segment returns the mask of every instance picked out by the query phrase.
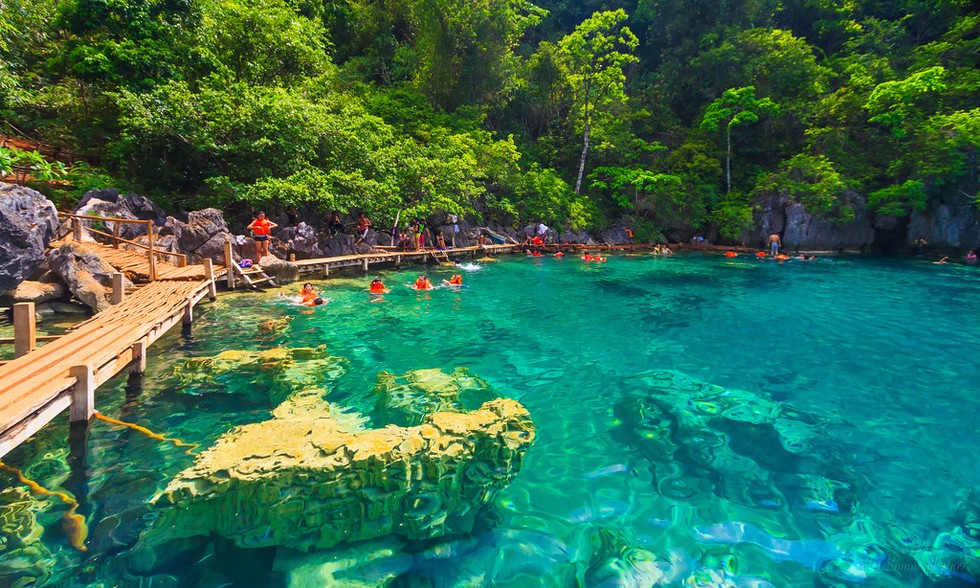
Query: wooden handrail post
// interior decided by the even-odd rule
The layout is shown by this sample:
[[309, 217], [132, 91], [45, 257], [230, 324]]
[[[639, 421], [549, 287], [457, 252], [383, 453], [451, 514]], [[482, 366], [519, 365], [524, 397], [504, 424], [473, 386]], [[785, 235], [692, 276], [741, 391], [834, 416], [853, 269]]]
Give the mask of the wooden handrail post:
[[120, 222], [113, 222], [113, 246], [115, 249], [119, 249]]
[[90, 365], [78, 365], [70, 368], [70, 375], [77, 380], [72, 396], [72, 402], [70, 408], [70, 422], [86, 421], [90, 419], [95, 412], [94, 405], [94, 393], [96, 388], [94, 371]]
[[194, 301], [192, 297], [188, 296], [186, 300], [186, 305], [184, 311], [183, 320], [183, 324], [188, 325], [192, 324], [193, 320], [193, 313]]
[[155, 281], [157, 277], [156, 270], [156, 261], [154, 253], [154, 225], [152, 220], [147, 220], [148, 234], [148, 246], [149, 250], [148, 254], [149, 266], [149, 281], [151, 282]]
[[226, 240], [224, 249], [227, 285], [230, 290], [235, 289], [235, 269], [234, 271], [235, 264], [232, 251], [232, 244], [230, 240]]
[[216, 289], [213, 260], [209, 258], [205, 258], [203, 261], [204, 271], [205, 277], [208, 282], [209, 298], [213, 302], [216, 298], [217, 291]]
[[72, 221], [73, 239], [76, 242], [82, 242], [82, 219], [76, 217], [72, 217]]
[[132, 347], [133, 361], [130, 367], [130, 373], [144, 373], [146, 369], [147, 342], [145, 338], [134, 343]]
[[112, 292], [111, 303], [114, 305], [121, 303], [125, 299], [124, 276], [123, 272], [116, 272], [112, 274]]
[[363, 268], [364, 272], [368, 272], [369, 270], [369, 261], [367, 257], [363, 258]]
[[35, 304], [32, 302], [22, 302], [13, 304], [13, 310], [15, 337], [15, 357], [19, 357], [27, 354], [36, 348], [36, 327]]

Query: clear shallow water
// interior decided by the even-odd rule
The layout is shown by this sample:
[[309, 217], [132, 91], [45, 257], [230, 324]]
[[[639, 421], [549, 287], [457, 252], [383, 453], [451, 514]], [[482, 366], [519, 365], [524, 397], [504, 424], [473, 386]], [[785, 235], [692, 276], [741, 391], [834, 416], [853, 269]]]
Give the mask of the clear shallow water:
[[[208, 357], [229, 349], [326, 346], [329, 354], [348, 358], [347, 374], [334, 384], [329, 400], [371, 416], [376, 373], [465, 367], [504, 396], [517, 398], [530, 410], [538, 435], [517, 478], [486, 510], [475, 535], [415, 544], [387, 538], [304, 555], [280, 548], [271, 574], [254, 580], [253, 585], [324, 585], [324, 562], [344, 569], [333, 574], [339, 586], [397, 569], [400, 585], [599, 586], [966, 586], [980, 556], [970, 525], [980, 532], [980, 468], [976, 467], [978, 397], [980, 318], [971, 308], [980, 282], [980, 270], [902, 260], [843, 258], [781, 264], [690, 253], [669, 258], [612, 256], [606, 265], [586, 264], [577, 259], [505, 258], [464, 274], [468, 289], [418, 293], [405, 287], [418, 273], [383, 273], [392, 294], [372, 301], [362, 276], [314, 282], [333, 300], [313, 311], [268, 295], [221, 295], [217, 304], [200, 306], [192, 334], [172, 334], [153, 347], [149, 371], [138, 385], [121, 379], [99, 390], [100, 411], [205, 447], [234, 425], [265, 420], [275, 403], [267, 393], [230, 380], [225, 390], [180, 386], [174, 374], [188, 357]], [[67, 490], [77, 496], [91, 527], [88, 553], [72, 550], [58, 524], [65, 505], [50, 497], [26, 498], [13, 476], [0, 471], [0, 503], [34, 509], [44, 530], [40, 549], [23, 556], [48, 570], [44, 581], [78, 585], [218, 586], [239, 578], [215, 555], [142, 580], [128, 569], [127, 552], [154, 514], [145, 502], [194, 459], [179, 448], [97, 421], [84, 439], [68, 444], [68, 426], [58, 422], [5, 459], [48, 488]], [[3, 522], [8, 556], [21, 518]], [[0, 585], [15, 584], [19, 575], [0, 562]], [[434, 282], [449, 276], [450, 269], [429, 268]]]

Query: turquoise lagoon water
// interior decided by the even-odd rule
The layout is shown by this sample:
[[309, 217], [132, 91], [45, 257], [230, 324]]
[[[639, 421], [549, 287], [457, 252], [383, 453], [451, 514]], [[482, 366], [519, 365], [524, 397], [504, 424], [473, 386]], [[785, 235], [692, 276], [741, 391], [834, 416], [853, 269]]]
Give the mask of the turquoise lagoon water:
[[[465, 272], [466, 290], [418, 293], [406, 287], [416, 272], [382, 272], [392, 292], [379, 301], [369, 298], [362, 275], [314, 282], [332, 299], [326, 307], [306, 310], [267, 294], [223, 294], [216, 303], [199, 307], [192, 333], [174, 333], [153, 347], [149, 371], [141, 381], [117, 380], [99, 391], [101, 411], [206, 446], [234, 425], [268, 419], [272, 402], [241, 385], [209, 390], [180, 385], [174, 374], [188, 357], [209, 357], [225, 350], [326, 345], [328, 352], [350, 360], [328, 399], [371, 417], [376, 373], [464, 367], [489, 383], [498, 395], [519, 399], [531, 412], [538, 434], [515, 481], [484, 510], [474, 534], [421, 543], [385, 538], [304, 554], [280, 548], [260, 573], [235, 573], [240, 564], [209, 552], [181, 567], [142, 577], [129, 569], [128, 551], [155, 514], [146, 501], [194, 460], [181, 449], [102, 422], [93, 422], [86, 438], [69, 438], [67, 424], [55, 423], [4, 460], [44, 485], [76, 495], [92, 529], [85, 554], [72, 549], [58, 525], [66, 506], [52, 497], [29, 498], [13, 476], [0, 471], [0, 508], [34, 510], [44, 533], [31, 549], [19, 549], [17, 519], [0, 521], [0, 585], [110, 586], [343, 585], [398, 575], [393, 586], [888, 586], [967, 586], [980, 568], [980, 470], [977, 466], [980, 317], [974, 308], [980, 281], [978, 269], [889, 259], [835, 258], [781, 264], [695, 253], [666, 257], [615, 255], [606, 264], [586, 264], [576, 258], [506, 258]], [[434, 281], [449, 276], [450, 269], [429, 268]], [[289, 317], [271, 328], [264, 319]]]

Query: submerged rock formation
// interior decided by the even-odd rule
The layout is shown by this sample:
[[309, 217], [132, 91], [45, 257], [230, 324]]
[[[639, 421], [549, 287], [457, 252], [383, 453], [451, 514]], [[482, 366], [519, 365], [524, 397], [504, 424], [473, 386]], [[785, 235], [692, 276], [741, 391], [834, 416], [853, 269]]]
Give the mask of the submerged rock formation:
[[51, 507], [46, 503], [35, 498], [24, 488], [17, 486], [11, 486], [0, 490], [0, 586], [22, 586], [45, 585], [54, 578], [54, 567], [63, 567], [64, 554], [55, 555], [43, 543], [44, 528], [37, 518]]
[[[325, 346], [311, 348], [287, 348], [277, 347], [262, 351], [229, 350], [210, 357], [191, 358], [173, 369], [180, 390], [190, 393], [213, 392], [217, 390], [230, 394], [244, 394], [260, 401], [271, 400], [272, 405], [279, 404], [298, 387], [309, 388], [322, 386], [344, 374], [346, 370], [346, 359], [328, 355]], [[280, 323], [288, 325], [288, 321], [268, 320], [259, 327], [274, 330], [280, 328]]]
[[405, 426], [421, 424], [429, 413], [443, 411], [456, 411], [469, 407], [475, 408], [495, 397], [486, 381], [471, 375], [465, 368], [458, 368], [449, 375], [437, 369], [413, 370], [400, 377], [384, 371], [378, 374], [374, 393], [377, 397], [376, 410], [381, 420], [387, 423]]
[[275, 409], [271, 420], [235, 428], [200, 455], [195, 465], [180, 473], [154, 501], [161, 515], [143, 535], [136, 557], [138, 568], [151, 569], [165, 553], [164, 544], [214, 533], [244, 547], [285, 546], [300, 550], [329, 547], [339, 543], [391, 535], [417, 540], [471, 530], [478, 510], [518, 473], [523, 455], [534, 439], [534, 426], [525, 408], [511, 399], [496, 399], [471, 412], [436, 412], [418, 426], [363, 430], [363, 419], [324, 401], [319, 390], [301, 391]]

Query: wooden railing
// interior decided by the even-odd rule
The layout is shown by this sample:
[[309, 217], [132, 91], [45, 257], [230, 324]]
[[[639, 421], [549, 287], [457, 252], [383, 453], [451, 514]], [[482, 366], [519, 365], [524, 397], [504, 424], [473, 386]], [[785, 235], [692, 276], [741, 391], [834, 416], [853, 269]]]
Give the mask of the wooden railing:
[[[152, 220], [126, 219], [122, 218], [81, 215], [59, 212], [58, 216], [70, 220], [74, 241], [81, 242], [84, 229], [91, 233], [109, 238], [113, 247], [118, 249], [120, 243], [125, 243], [148, 251], [148, 273], [150, 282], [157, 280], [156, 263], [158, 257], [162, 258], [169, 256], [176, 258], [178, 267], [186, 267], [187, 260], [186, 255], [154, 248], [155, 234], [154, 224]], [[120, 237], [119, 233], [120, 223], [125, 223], [145, 225], [147, 232], [147, 245]], [[112, 223], [112, 234], [89, 227], [84, 227], [83, 222], [87, 220]]]

